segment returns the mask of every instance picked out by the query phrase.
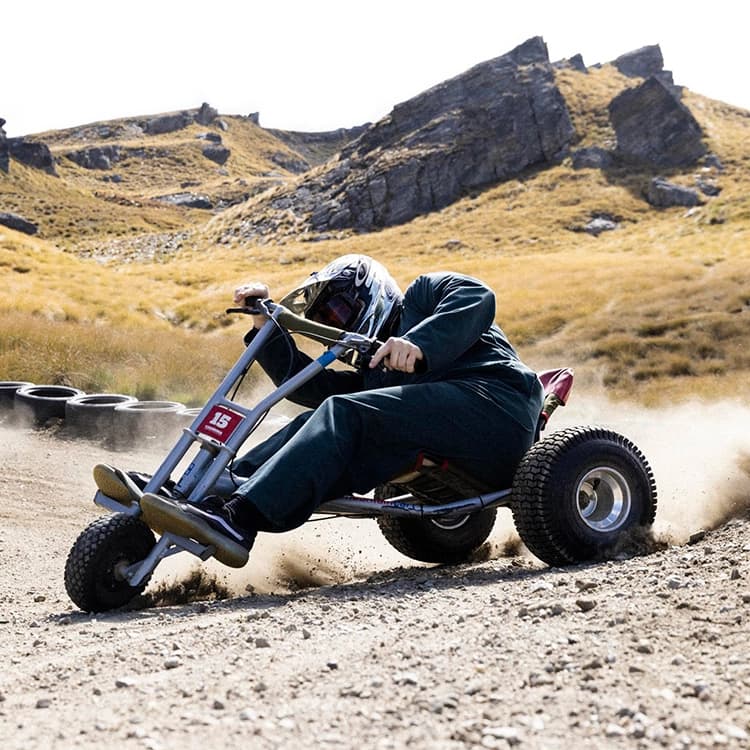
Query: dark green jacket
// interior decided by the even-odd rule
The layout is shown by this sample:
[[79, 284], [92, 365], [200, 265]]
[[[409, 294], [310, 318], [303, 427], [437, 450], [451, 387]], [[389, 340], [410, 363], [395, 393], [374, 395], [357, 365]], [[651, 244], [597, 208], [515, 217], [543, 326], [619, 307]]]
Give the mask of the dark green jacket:
[[[406, 290], [399, 320], [392, 335], [406, 338], [421, 348], [427, 368], [414, 374], [367, 369], [363, 371], [327, 369], [295, 391], [291, 398], [295, 403], [315, 409], [329, 395], [414, 383], [451, 380], [458, 381], [505, 412], [527, 430], [535, 430], [542, 403], [541, 386], [534, 372], [523, 364], [502, 330], [495, 323], [495, 295], [485, 284], [469, 276], [438, 272], [421, 275]], [[258, 357], [261, 366], [277, 385], [311, 361], [307, 355], [299, 351], [289, 335], [278, 333], [271, 338]]]

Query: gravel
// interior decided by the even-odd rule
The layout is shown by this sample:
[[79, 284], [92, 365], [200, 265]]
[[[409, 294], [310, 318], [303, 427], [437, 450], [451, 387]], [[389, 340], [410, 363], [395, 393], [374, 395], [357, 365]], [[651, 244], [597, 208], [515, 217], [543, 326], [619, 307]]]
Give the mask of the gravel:
[[[744, 511], [712, 528], [686, 528], [681, 540], [656, 545], [652, 555], [552, 570], [523, 552], [503, 557], [509, 519], [499, 520], [488, 559], [454, 567], [425, 567], [402, 558], [383, 542], [373, 522], [337, 521], [268, 540], [251, 557], [250, 570], [234, 572], [210, 562], [197, 569], [189, 560], [158, 576], [138, 609], [95, 615], [78, 612], [65, 595], [61, 577], [68, 549], [81, 529], [96, 516], [90, 468], [97, 460], [123, 461], [95, 445], [59, 440], [44, 433], [19, 432], [1, 437], [0, 551], [3, 557], [0, 657], [0, 730], [4, 750], [51, 748], [347, 748], [457, 750], [468, 748], [750, 748], [750, 562], [750, 521]], [[182, 585], [182, 601], [169, 604], [168, 592], [190, 575], [202, 583], [200, 589]], [[128, 456], [146, 469], [152, 456]]]

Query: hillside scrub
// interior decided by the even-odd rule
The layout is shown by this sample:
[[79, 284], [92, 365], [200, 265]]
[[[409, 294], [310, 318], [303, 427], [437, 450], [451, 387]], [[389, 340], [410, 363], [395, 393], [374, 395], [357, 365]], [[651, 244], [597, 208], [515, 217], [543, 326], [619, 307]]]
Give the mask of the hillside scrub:
[[[420, 272], [454, 270], [483, 278], [497, 293], [497, 319], [530, 365], [538, 369], [564, 364], [576, 367], [578, 382], [606, 388], [611, 395], [647, 402], [734, 394], [747, 374], [750, 303], [745, 274], [750, 253], [750, 113], [684, 90], [682, 99], [699, 122], [713, 161], [661, 175], [688, 188], [706, 182], [717, 190], [695, 208], [654, 209], [643, 197], [655, 171], [647, 168], [573, 169], [571, 158], [468, 195], [445, 208], [401, 225], [362, 235], [348, 229], [320, 236], [270, 235], [253, 242], [229, 240], [228, 229], [254, 207], [253, 190], [305, 179], [282, 167], [301, 155], [246, 117], [222, 117], [225, 127], [192, 125], [178, 132], [147, 137], [126, 120], [39, 135], [58, 157], [58, 178], [14, 162], [0, 181], [2, 206], [41, 225], [34, 239], [0, 228], [0, 313], [3, 317], [2, 377], [18, 379], [64, 379], [79, 387], [149, 392], [200, 402], [213, 387], [216, 370], [192, 365], [205, 352], [234, 352], [248, 322], [224, 315], [235, 284], [253, 279], [266, 281], [276, 299], [312, 271], [341, 254], [360, 251], [380, 258], [404, 287]], [[585, 74], [561, 69], [554, 75], [570, 111], [579, 146], [613, 147], [614, 134], [607, 115], [607, 104], [621, 89], [638, 84], [606, 65]], [[112, 182], [110, 174], [78, 166], [63, 155], [82, 144], [105, 144], [121, 131], [120, 147], [170, 153], [170, 158], [126, 159], [116, 165], [122, 181]], [[180, 208], [155, 200], [159, 195], [183, 190], [228, 197], [250, 194], [249, 201], [221, 212]], [[136, 382], [133, 360], [107, 350], [104, 339], [133, 343], [132, 351], [149, 351], [147, 383]], [[204, 133], [219, 139], [232, 153], [223, 168], [201, 155]], [[595, 237], [585, 230], [589, 222], [603, 216], [616, 227]], [[234, 355], [214, 353], [214, 360], [224, 369]], [[198, 369], [204, 374], [196, 379], [179, 375]], [[97, 367], [97, 346], [104, 352]]]

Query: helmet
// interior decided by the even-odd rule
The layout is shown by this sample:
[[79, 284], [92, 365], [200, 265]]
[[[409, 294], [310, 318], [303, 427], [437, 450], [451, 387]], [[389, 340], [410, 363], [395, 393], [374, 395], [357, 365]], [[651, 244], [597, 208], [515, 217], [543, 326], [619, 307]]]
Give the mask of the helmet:
[[349, 254], [338, 258], [319, 271], [311, 274], [306, 281], [281, 299], [281, 304], [296, 313], [304, 313], [305, 318], [370, 337], [375, 337], [386, 327], [395, 311], [400, 308], [402, 293], [395, 281], [380, 263], [365, 255]]

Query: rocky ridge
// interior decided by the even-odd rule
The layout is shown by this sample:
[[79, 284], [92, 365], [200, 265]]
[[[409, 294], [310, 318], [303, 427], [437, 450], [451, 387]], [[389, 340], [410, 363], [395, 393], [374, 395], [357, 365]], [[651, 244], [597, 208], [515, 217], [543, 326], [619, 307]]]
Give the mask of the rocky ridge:
[[[300, 133], [278, 130], [264, 131], [280, 145], [268, 158], [280, 171], [269, 171], [249, 183], [236, 177], [231, 190], [211, 190], [199, 179], [186, 178], [171, 190], [147, 197], [179, 209], [217, 213], [236, 207], [207, 230], [217, 243], [276, 242], [288, 238], [315, 240], [405, 223], [417, 216], [441, 209], [472, 192], [569, 159], [574, 169], [626, 170], [648, 172], [642, 190], [644, 200], [659, 208], [687, 204], [683, 190], [658, 173], [661, 169], [673, 174], [709, 158], [699, 123], [681, 100], [682, 91], [663, 68], [663, 57], [657, 44], [616, 57], [611, 66], [634, 81], [610, 101], [608, 115], [617, 143], [577, 147], [587, 134], [576, 131], [555, 73], [567, 69], [585, 76], [589, 71], [580, 55], [551, 64], [544, 40], [535, 36], [504, 55], [485, 62], [402, 103], [377, 123], [323, 133]], [[0, 170], [9, 171], [14, 160], [55, 175], [58, 161], [67, 159], [112, 186], [123, 182], [120, 166], [133, 170], [139, 161], [156, 162], [173, 158], [167, 145], [150, 146], [148, 139], [199, 124], [208, 129], [198, 134], [203, 157], [219, 175], [228, 173], [235, 157], [221, 135], [236, 125], [205, 102], [199, 109], [84, 126], [71, 133], [65, 143], [81, 143], [55, 153], [38, 139], [6, 138], [0, 126]], [[712, 183], [701, 197], [694, 191], [698, 204], [721, 190]], [[241, 118], [260, 130], [258, 113]], [[45, 227], [32, 216], [18, 216], [30, 226]], [[594, 234], [617, 227], [615, 223], [597, 226]], [[656, 188], [650, 181], [653, 176], [661, 179]], [[142, 198], [125, 194], [128, 201]]]
[[575, 168], [692, 167], [706, 152], [701, 129], [687, 107], [680, 102], [680, 88], [673, 86], [671, 72], [665, 71], [659, 46], [646, 47], [618, 58], [613, 64], [626, 75], [648, 78], [623, 92], [610, 103], [610, 119], [617, 136], [616, 148], [574, 148], [583, 135], [574, 130], [564, 97], [555, 81], [554, 70], [563, 66], [586, 73], [582, 59], [551, 64], [543, 39], [536, 37], [498, 58], [486, 62], [395, 107], [389, 115], [368, 128], [322, 168], [260, 197], [242, 209], [242, 220], [231, 224], [221, 235], [220, 241], [245, 240], [259, 241], [286, 233], [306, 237], [344, 230], [363, 232], [407, 222], [418, 215], [441, 209], [469, 192], [515, 177], [532, 168], [541, 170], [571, 156]]

